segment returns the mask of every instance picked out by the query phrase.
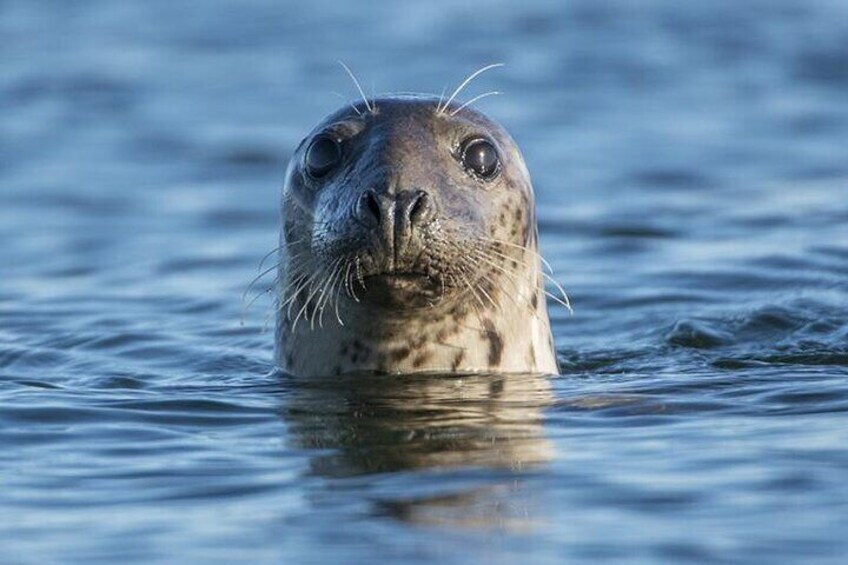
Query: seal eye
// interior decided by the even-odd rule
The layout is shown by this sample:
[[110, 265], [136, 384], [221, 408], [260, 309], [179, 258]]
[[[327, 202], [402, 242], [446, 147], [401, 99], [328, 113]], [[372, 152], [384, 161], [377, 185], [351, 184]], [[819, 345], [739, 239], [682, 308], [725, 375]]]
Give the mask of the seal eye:
[[326, 136], [319, 136], [311, 142], [306, 152], [305, 161], [305, 167], [308, 174], [314, 178], [320, 178], [325, 176], [335, 168], [341, 160], [342, 154], [340, 144], [335, 140]]
[[464, 144], [461, 156], [462, 163], [465, 168], [483, 179], [492, 179], [500, 169], [500, 160], [497, 151], [492, 143], [485, 139], [476, 138], [468, 141]]

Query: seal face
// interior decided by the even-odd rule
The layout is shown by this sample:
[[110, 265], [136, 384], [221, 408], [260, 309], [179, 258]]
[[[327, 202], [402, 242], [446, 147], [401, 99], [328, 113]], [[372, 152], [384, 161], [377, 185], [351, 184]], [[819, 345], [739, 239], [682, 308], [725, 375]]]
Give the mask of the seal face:
[[451, 105], [445, 107], [435, 98], [410, 95], [387, 97], [342, 109], [329, 116], [302, 141], [289, 163], [281, 201], [282, 227], [280, 236], [276, 354], [279, 367], [297, 375], [328, 375], [355, 372], [557, 372], [540, 268], [532, 187], [524, 162], [513, 140], [503, 128], [474, 109]]

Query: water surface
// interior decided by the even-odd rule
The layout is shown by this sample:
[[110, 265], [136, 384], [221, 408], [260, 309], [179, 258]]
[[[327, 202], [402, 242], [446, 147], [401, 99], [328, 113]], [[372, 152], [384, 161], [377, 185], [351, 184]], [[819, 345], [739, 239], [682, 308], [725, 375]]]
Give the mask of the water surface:
[[[5, 2], [0, 10], [0, 121], [0, 561], [5, 563], [76, 562], [362, 562], [407, 560], [413, 562], [842, 562], [848, 546], [848, 12], [842, 1], [671, 2], [441, 2], [418, 5], [310, 3], [310, 8], [258, 0], [201, 7], [189, 2]], [[260, 297], [241, 322], [241, 293], [276, 240], [278, 192], [289, 153], [311, 126], [356, 92], [334, 62], [340, 57], [356, 69], [367, 90], [440, 92], [486, 62], [507, 63], [472, 86], [467, 96], [495, 89], [505, 94], [481, 101], [480, 108], [506, 125], [521, 144], [536, 184], [543, 250], [572, 298], [574, 314], [551, 307], [562, 376], [447, 376], [299, 381], [272, 371], [272, 331], [262, 331], [271, 304]]]

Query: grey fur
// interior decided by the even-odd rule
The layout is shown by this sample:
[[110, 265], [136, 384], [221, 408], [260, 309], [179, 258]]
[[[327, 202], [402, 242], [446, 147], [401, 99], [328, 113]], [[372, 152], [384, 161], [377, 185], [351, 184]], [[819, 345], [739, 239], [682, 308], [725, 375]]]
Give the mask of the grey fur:
[[[557, 370], [538, 252], [532, 183], [516, 144], [505, 130], [479, 112], [455, 103], [439, 112], [439, 99], [409, 95], [386, 97], [342, 109], [327, 118], [304, 139], [290, 161], [282, 194], [276, 349], [277, 364], [288, 372], [305, 376], [363, 372], [508, 372], [553, 373]], [[484, 181], [462, 167], [459, 152], [463, 142], [472, 137], [484, 137], [495, 144], [503, 166], [494, 180]], [[319, 133], [340, 139], [344, 149], [343, 165], [323, 179], [312, 179], [304, 170], [304, 153]], [[383, 211], [383, 223], [366, 221], [365, 202]]]

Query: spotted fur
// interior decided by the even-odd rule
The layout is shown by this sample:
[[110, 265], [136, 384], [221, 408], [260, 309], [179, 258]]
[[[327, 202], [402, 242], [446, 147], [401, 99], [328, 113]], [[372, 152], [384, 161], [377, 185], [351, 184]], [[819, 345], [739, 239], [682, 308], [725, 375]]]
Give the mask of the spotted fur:
[[[374, 99], [369, 110], [364, 104], [339, 110], [321, 123], [302, 142], [289, 163], [281, 201], [282, 219], [279, 262], [276, 360], [283, 370], [304, 376], [360, 372], [401, 373], [424, 372], [515, 372], [554, 373], [557, 369], [538, 255], [533, 193], [528, 173], [514, 141], [502, 127], [468, 107], [456, 113], [437, 111], [439, 100], [424, 97], [398, 96]], [[409, 191], [426, 191], [433, 212], [425, 223], [386, 235], [357, 221], [356, 207], [366, 189], [383, 198], [401, 199]], [[485, 137], [496, 146], [502, 166], [496, 178], [486, 181], [465, 170], [456, 154], [463, 141], [474, 136]], [[344, 153], [342, 165], [327, 178], [313, 179], [304, 170], [304, 153], [316, 135], [330, 135], [341, 141]], [[387, 273], [410, 275], [389, 287], [382, 283]]]

